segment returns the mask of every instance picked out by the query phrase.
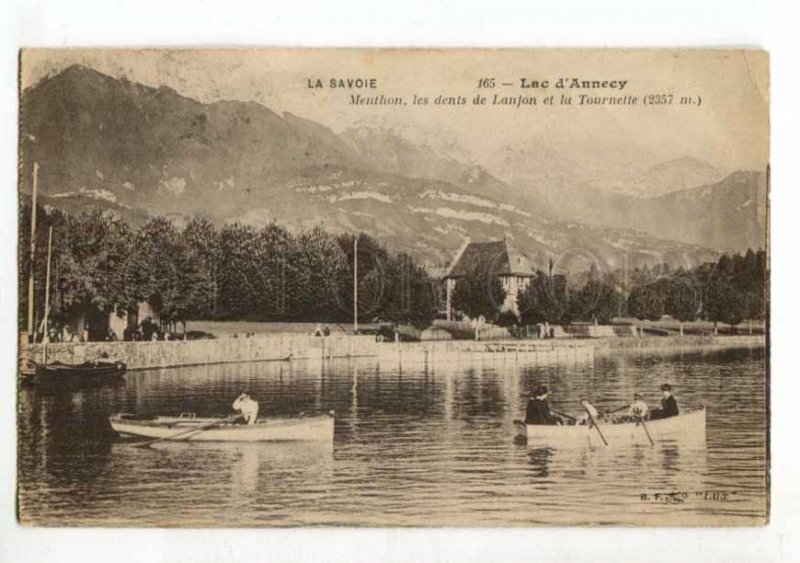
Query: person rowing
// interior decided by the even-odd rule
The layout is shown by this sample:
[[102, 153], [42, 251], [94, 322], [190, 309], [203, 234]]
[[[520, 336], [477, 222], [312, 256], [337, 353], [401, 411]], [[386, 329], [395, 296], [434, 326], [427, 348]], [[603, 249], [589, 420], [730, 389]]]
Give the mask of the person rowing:
[[248, 394], [243, 392], [234, 402], [232, 405], [232, 409], [240, 412], [240, 416], [239, 423], [242, 424], [254, 425], [258, 416], [259, 406], [258, 402], [252, 399]]
[[535, 389], [528, 401], [526, 412], [526, 416], [525, 423], [533, 425], [563, 425], [562, 419], [551, 411], [548, 399], [548, 391], [547, 387], [543, 385], [539, 385]]

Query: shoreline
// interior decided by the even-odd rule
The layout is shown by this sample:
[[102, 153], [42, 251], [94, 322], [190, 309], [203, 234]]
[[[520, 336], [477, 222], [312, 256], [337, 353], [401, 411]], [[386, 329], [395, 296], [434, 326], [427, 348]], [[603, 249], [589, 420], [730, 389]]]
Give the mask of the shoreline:
[[[337, 336], [320, 337], [292, 334], [270, 334], [261, 336], [185, 341], [58, 343], [47, 345], [47, 361], [76, 364], [97, 359], [106, 354], [109, 359], [126, 362], [129, 371], [203, 365], [306, 360], [326, 361], [343, 358], [374, 357], [381, 361], [431, 364], [461, 362], [466, 354], [491, 358], [525, 358], [545, 362], [563, 363], [592, 360], [595, 354], [607, 354], [631, 352], [658, 352], [758, 348], [767, 347], [765, 335], [636, 337], [535, 340], [492, 340], [482, 341], [460, 340], [393, 343], [377, 343], [373, 336]], [[42, 361], [44, 345], [22, 345], [18, 364], [23, 367], [29, 359]]]

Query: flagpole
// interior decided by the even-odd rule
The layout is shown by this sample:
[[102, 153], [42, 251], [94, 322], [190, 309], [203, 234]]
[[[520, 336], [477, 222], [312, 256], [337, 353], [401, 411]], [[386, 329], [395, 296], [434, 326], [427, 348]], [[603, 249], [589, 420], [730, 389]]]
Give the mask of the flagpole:
[[34, 281], [36, 233], [37, 190], [38, 184], [38, 163], [34, 163], [33, 170], [32, 214], [31, 225], [30, 250], [30, 259], [28, 291], [28, 339], [30, 343], [35, 343], [34, 310]]
[[358, 236], [355, 237], [354, 244], [354, 277], [353, 286], [354, 302], [353, 306], [354, 310], [354, 334], [357, 334], [358, 330], [358, 253]]

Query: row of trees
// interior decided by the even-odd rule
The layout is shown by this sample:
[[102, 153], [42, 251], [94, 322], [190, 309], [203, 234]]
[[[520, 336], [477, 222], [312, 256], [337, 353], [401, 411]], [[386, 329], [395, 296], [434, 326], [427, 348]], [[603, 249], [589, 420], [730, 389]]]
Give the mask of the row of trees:
[[682, 323], [699, 319], [736, 325], [746, 319], [763, 320], [766, 313], [767, 264], [765, 252], [748, 250], [745, 254], [724, 255], [715, 263], [707, 263], [692, 269], [671, 269], [666, 265], [629, 271], [599, 272], [593, 264], [588, 272], [573, 277], [569, 282], [565, 276], [538, 271], [516, 297], [519, 315], [500, 311], [507, 294], [498, 278], [478, 270], [459, 280], [453, 295], [453, 306], [471, 317], [483, 316], [507, 324], [517, 323], [528, 324], [546, 323], [562, 325], [577, 321], [607, 323], [614, 317], [630, 316], [643, 320], [656, 320], [668, 314]]
[[680, 269], [669, 276], [657, 279], [633, 288], [628, 299], [628, 314], [641, 320], [656, 320], [667, 314], [680, 321], [682, 332], [684, 322], [702, 319], [713, 322], [735, 326], [746, 320], [764, 320], [767, 311], [766, 294], [768, 279], [766, 252], [762, 250], [755, 252], [750, 249], [744, 254], [723, 255], [716, 263], [707, 263], [687, 271]]
[[[260, 229], [236, 223], [219, 226], [197, 217], [181, 228], [162, 216], [134, 228], [123, 220], [98, 212], [74, 215], [38, 207], [34, 299], [39, 323], [44, 308], [47, 231], [54, 228], [50, 290], [51, 318], [57, 322], [78, 311], [86, 313], [136, 309], [140, 302], [147, 300], [165, 324], [201, 318], [330, 322], [352, 321], [355, 235], [334, 235], [319, 227], [295, 233], [273, 223]], [[595, 268], [571, 278], [539, 271], [516, 296], [519, 316], [500, 312], [507, 293], [499, 279], [480, 268], [458, 281], [453, 296], [453, 306], [474, 318], [479, 316], [507, 323], [538, 323], [565, 324], [576, 321], [607, 323], [617, 315], [656, 320], [667, 314], [683, 322], [699, 318], [734, 325], [745, 319], [764, 319], [766, 308], [767, 253], [748, 250], [745, 254], [723, 255], [718, 261], [687, 270], [670, 270], [666, 265], [629, 271], [601, 272]], [[439, 303], [439, 285], [407, 254], [393, 254], [367, 234], [358, 234], [358, 307], [360, 320], [380, 319], [423, 325], [433, 319]], [[22, 208], [20, 218], [20, 326], [25, 327], [29, 264], [30, 208]]]
[[[51, 318], [56, 321], [78, 311], [107, 313], [118, 309], [135, 310], [139, 302], [148, 301], [165, 324], [203, 318], [332, 322], [353, 320], [354, 235], [334, 235], [319, 227], [295, 233], [273, 223], [260, 229], [236, 223], [218, 227], [206, 219], [194, 218], [181, 229], [165, 217], [157, 217], [136, 228], [119, 219], [97, 212], [75, 215], [38, 208], [37, 213], [37, 235], [35, 309], [39, 320], [44, 309], [47, 227], [54, 228], [50, 293]], [[369, 236], [358, 234], [358, 307], [361, 320], [376, 318], [413, 323], [432, 319], [437, 303], [437, 285], [409, 255], [391, 253]], [[29, 262], [30, 208], [20, 210], [20, 326], [24, 326], [27, 308], [27, 276], [31, 266]]]

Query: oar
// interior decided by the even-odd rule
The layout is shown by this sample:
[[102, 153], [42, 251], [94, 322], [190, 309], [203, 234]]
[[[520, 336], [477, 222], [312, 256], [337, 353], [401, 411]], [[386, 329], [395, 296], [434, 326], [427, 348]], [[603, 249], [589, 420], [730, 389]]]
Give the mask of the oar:
[[594, 416], [597, 412], [593, 405], [591, 405], [588, 401], [584, 400], [585, 401], [581, 401], [581, 405], [583, 406], [587, 413], [592, 424], [597, 431], [603, 442], [607, 446], [609, 445], [605, 438], [596, 421]]
[[566, 417], [572, 420], [577, 420], [577, 417], [571, 415], [551, 408], [550, 411], [558, 415]]
[[151, 446], [153, 444], [163, 441], [170, 440], [193, 433], [201, 432], [223, 423], [227, 422], [231, 422], [241, 417], [243, 415], [235, 415], [215, 420], [211, 422], [176, 433], [168, 436], [145, 442], [133, 444], [133, 446], [142, 448]]
[[[551, 408], [550, 411], [558, 415], [566, 417], [572, 420], [576, 421], [579, 419], [576, 417], [571, 415]], [[520, 394], [520, 397], [526, 398], [530, 398], [530, 394]]]
[[654, 442], [647, 428], [643, 417], [641, 416], [637, 416], [638, 422], [640, 422], [651, 444], [651, 446], [654, 446]]

